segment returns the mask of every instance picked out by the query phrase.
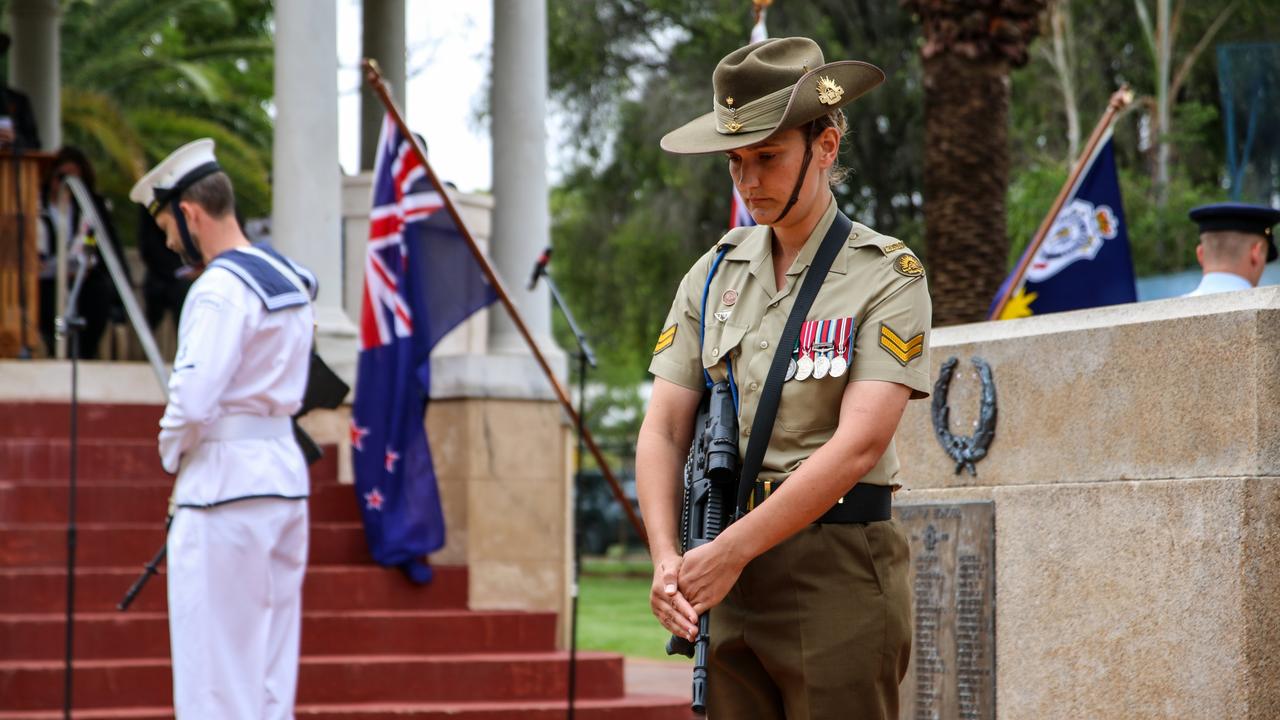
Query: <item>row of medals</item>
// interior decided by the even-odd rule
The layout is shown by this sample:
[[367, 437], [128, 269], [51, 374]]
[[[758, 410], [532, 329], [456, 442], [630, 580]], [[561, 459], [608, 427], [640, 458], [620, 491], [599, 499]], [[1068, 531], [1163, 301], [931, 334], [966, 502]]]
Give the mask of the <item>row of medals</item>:
[[812, 356], [806, 354], [796, 359], [800, 352], [800, 348], [798, 344], [793, 351], [793, 357], [789, 360], [785, 381], [794, 380], [803, 381], [811, 377], [815, 379], [823, 379], [829, 375], [836, 378], [843, 376], [847, 371], [848, 365], [843, 352], [839, 352], [833, 343], [815, 343], [812, 348]]

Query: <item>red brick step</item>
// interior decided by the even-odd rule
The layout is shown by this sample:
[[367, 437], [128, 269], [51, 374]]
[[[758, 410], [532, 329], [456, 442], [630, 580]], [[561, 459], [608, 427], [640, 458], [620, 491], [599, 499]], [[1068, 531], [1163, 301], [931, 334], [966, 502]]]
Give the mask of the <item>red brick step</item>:
[[[555, 645], [556, 616], [552, 613], [449, 610], [401, 611], [309, 611], [304, 608], [302, 653], [312, 655], [360, 654], [430, 654], [452, 655], [483, 652], [521, 652], [552, 651]], [[130, 612], [78, 613], [74, 640], [76, 659], [169, 658], [168, 619], [164, 612]], [[63, 614], [0, 614], [0, 646], [4, 659], [55, 660], [63, 657], [65, 618]]]
[[[149, 523], [157, 526], [163, 522], [173, 485], [173, 479], [146, 481], [114, 481], [79, 485], [77, 491], [77, 518], [78, 522]], [[65, 523], [68, 509], [67, 484], [48, 481], [0, 481], [0, 523]], [[313, 484], [308, 502], [310, 518], [315, 521], [361, 522], [359, 507], [352, 485], [319, 482]]]
[[[135, 558], [141, 563], [150, 558], [164, 542], [164, 528], [162, 523], [128, 523], [106, 524], [80, 522], [77, 528], [77, 563], [84, 567], [118, 566], [122, 559]], [[58, 567], [66, 562], [67, 530], [65, 524], [0, 524], [0, 567]], [[309, 566], [370, 562], [363, 528], [359, 523], [311, 522], [309, 530]]]
[[[466, 568], [457, 566], [436, 566], [434, 582], [421, 587], [408, 581], [400, 571], [371, 565], [309, 566], [304, 585], [304, 608], [316, 611], [339, 611], [461, 609], [466, 607], [468, 582]], [[62, 612], [65, 604], [65, 570], [53, 568], [0, 568], [0, 614], [45, 614]], [[137, 567], [85, 568], [77, 571], [77, 612], [114, 612], [116, 604], [141, 571], [140, 563]], [[162, 573], [151, 579], [151, 584], [140, 594], [130, 611], [164, 611], [166, 604], [165, 578]]]
[[[77, 422], [79, 435], [83, 438], [99, 438], [155, 441], [164, 409], [162, 405], [136, 404], [80, 403]], [[0, 404], [0, 438], [64, 438], [69, 435], [70, 407], [67, 403], [18, 402]]]
[[[524, 720], [562, 720], [566, 715], [566, 703], [562, 701], [517, 702], [320, 704], [300, 705], [295, 710], [296, 717], [311, 720], [400, 720], [406, 718], [417, 720], [510, 720], [515, 717]], [[692, 716], [685, 698], [637, 695], [613, 699], [584, 699], [575, 703], [575, 716], [584, 720], [689, 720]], [[101, 709], [76, 709], [74, 716], [77, 720], [172, 720], [174, 716], [170, 708], [133, 707]], [[0, 720], [62, 720], [61, 711], [0, 712]]]
[[[304, 656], [300, 662], [298, 703], [406, 703], [550, 700], [562, 699], [567, 689], [567, 653], [493, 653], [454, 655]], [[171, 677], [168, 659], [85, 660], [76, 664], [75, 702], [84, 707], [159, 706], [171, 704]], [[0, 695], [11, 710], [37, 710], [59, 707], [63, 690], [63, 665], [61, 661], [0, 661]], [[621, 656], [598, 653], [579, 653], [577, 672], [579, 698], [621, 698], [623, 691]]]
[[[82, 438], [78, 441], [77, 482], [92, 483], [126, 480], [174, 480], [162, 469], [156, 440]], [[0, 435], [0, 480], [35, 480], [65, 482], [69, 477], [69, 441], [65, 436], [53, 438], [5, 438]], [[336, 449], [325, 446], [323, 458], [310, 468], [312, 482], [335, 482], [337, 475]]]

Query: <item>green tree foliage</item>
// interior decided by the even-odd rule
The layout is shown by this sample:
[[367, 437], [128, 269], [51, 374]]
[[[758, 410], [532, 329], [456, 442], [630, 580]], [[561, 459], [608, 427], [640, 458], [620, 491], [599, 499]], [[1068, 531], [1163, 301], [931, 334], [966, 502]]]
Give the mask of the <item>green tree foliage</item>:
[[[132, 242], [134, 213], [120, 210], [128, 207], [127, 192], [139, 175], [178, 146], [200, 137], [211, 137], [217, 142], [219, 159], [235, 183], [241, 213], [250, 217], [271, 212], [269, 176], [273, 124], [267, 110], [274, 90], [270, 0], [66, 0], [61, 20], [63, 143], [83, 148], [93, 161], [99, 178], [99, 189], [116, 207], [116, 223], [124, 242]], [[0, 1], [0, 9], [7, 17], [8, 2]]]
[[[710, 72], [721, 56], [744, 43], [752, 20], [750, 0], [549, 0], [552, 97], [573, 124], [572, 142], [561, 151], [573, 161], [553, 197], [553, 235], [557, 250], [554, 274], [577, 309], [611, 372], [627, 382], [640, 378], [680, 275], [727, 227], [730, 184], [721, 158], [670, 158], [656, 146], [663, 133], [710, 108]], [[1083, 144], [1117, 86], [1129, 82], [1139, 98], [1115, 126], [1116, 146], [1135, 260], [1140, 276], [1193, 267], [1196, 230], [1184, 213], [1195, 204], [1223, 199], [1224, 148], [1214, 43], [1270, 40], [1280, 36], [1280, 6], [1269, 0], [1173, 0], [1176, 21], [1171, 79], [1182, 78], [1172, 99], [1170, 186], [1163, 207], [1154, 186], [1156, 63], [1135, 7], [1155, 0], [1053, 0], [1067, 16], [1063, 52]], [[921, 207], [923, 129], [919, 30], [897, 3], [841, 0], [776, 0], [767, 17], [771, 36], [802, 34], [815, 38], [830, 57], [866, 59], [887, 69], [888, 82], [848, 108], [854, 128], [841, 159], [855, 174], [838, 195], [845, 211], [923, 251]], [[1071, 162], [1062, 77], [1052, 63], [1052, 33], [1048, 16], [1027, 65], [1012, 72], [1010, 120], [1010, 182], [1006, 206], [1012, 264], [1055, 198]], [[1207, 47], [1194, 52], [1221, 13], [1234, 3], [1230, 21], [1219, 26]]]
[[[1170, 181], [1163, 195], [1154, 180], [1157, 172], [1156, 87], [1158, 69], [1136, 7], [1152, 1], [1110, 2], [1103, 0], [1055, 0], [1057, 7], [1069, 17], [1070, 72], [1084, 141], [1105, 109], [1109, 95], [1123, 83], [1131, 85], [1138, 99], [1115, 125], [1115, 145], [1136, 270], [1140, 277], [1196, 267], [1194, 250], [1198, 240], [1197, 228], [1186, 218], [1189, 207], [1226, 199], [1224, 131], [1219, 113], [1219, 87], [1213, 47], [1215, 43], [1269, 41], [1280, 35], [1280, 5], [1264, 0], [1197, 0], [1174, 4], [1177, 29], [1174, 34], [1172, 117], [1167, 137], [1171, 146]], [[1051, 205], [1071, 163], [1062, 83], [1050, 57], [1052, 32], [1048, 28], [1029, 65], [1014, 73], [1010, 139], [1014, 160], [1008, 203], [1011, 266], [1015, 262]], [[1196, 51], [1218, 18], [1230, 8], [1230, 20], [1213, 31], [1208, 44]]]
[[[553, 236], [557, 251], [553, 271], [597, 346], [610, 381], [631, 383], [642, 378], [651, 349], [679, 281], [694, 259], [712, 246], [728, 227], [731, 185], [723, 156], [675, 157], [662, 152], [657, 143], [665, 132], [711, 109], [710, 73], [720, 58], [746, 42], [751, 26], [751, 3], [746, 0], [550, 0], [550, 81], [553, 98], [571, 119], [573, 132], [569, 171], [553, 194]], [[920, 95], [916, 32], [909, 18], [891, 3], [841, 0], [783, 2], [770, 8], [767, 25], [772, 36], [807, 35], [818, 41], [829, 59], [863, 59], [883, 67], [890, 77], [882, 87], [847, 108], [852, 129], [840, 160], [854, 172], [836, 194], [844, 210], [854, 217], [919, 248], [922, 232], [920, 212]]]

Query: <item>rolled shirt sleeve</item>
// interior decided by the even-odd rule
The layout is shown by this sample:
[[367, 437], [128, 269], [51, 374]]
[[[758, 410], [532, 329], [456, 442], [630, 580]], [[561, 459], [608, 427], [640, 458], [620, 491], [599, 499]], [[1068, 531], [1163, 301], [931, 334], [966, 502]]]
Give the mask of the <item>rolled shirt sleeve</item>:
[[709, 266], [709, 257], [705, 256], [697, 262], [681, 282], [671, 307], [654, 346], [649, 372], [655, 376], [687, 388], [701, 391], [705, 386], [701, 348], [701, 306], [702, 294]]
[[912, 399], [927, 398], [930, 393], [929, 370], [930, 366], [929, 341], [932, 313], [926, 278], [919, 276], [893, 285], [883, 299], [869, 309], [857, 327], [850, 381], [875, 380], [899, 383], [912, 389]]

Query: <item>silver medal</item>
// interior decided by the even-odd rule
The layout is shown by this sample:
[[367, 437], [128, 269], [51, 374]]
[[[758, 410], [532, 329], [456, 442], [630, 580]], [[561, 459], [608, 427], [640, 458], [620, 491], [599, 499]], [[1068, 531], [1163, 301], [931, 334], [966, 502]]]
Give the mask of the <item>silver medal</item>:
[[807, 355], [800, 358], [797, 364], [797, 371], [795, 377], [796, 381], [803, 381], [807, 379], [812, 375], [814, 368], [814, 360]]
[[829, 373], [831, 377], [838, 378], [844, 375], [848, 368], [847, 362], [842, 355], [837, 355], [831, 362]]
[[789, 360], [784, 381], [790, 381], [796, 376], [798, 368], [794, 357]]
[[819, 354], [814, 361], [813, 376], [816, 379], [822, 379], [826, 377], [830, 369], [831, 362], [829, 357], [824, 354]]

